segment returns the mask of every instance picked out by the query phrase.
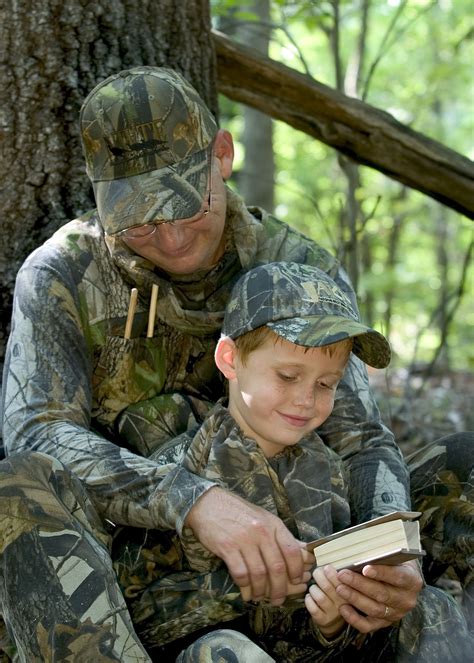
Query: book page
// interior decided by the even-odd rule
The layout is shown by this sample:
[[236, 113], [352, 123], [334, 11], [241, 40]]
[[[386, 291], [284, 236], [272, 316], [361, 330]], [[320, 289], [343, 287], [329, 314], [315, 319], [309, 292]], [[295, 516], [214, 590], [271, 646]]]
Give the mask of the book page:
[[390, 543], [397, 544], [393, 547], [405, 547], [407, 543], [405, 529], [401, 520], [392, 520], [394, 521], [384, 522], [370, 527], [347, 532], [344, 536], [332, 539], [318, 546], [318, 552], [330, 553], [332, 551], [351, 548], [355, 554], [360, 550], [376, 550], [380, 544]]
[[310, 542], [306, 544], [306, 549], [312, 551], [315, 547], [325, 543], [328, 541], [336, 539], [346, 535], [354, 531], [360, 530], [375, 526], [380, 523], [386, 522], [398, 519], [402, 519], [404, 521], [410, 521], [420, 516], [422, 512], [404, 512], [399, 511], [378, 517], [364, 523], [353, 526], [332, 534]]

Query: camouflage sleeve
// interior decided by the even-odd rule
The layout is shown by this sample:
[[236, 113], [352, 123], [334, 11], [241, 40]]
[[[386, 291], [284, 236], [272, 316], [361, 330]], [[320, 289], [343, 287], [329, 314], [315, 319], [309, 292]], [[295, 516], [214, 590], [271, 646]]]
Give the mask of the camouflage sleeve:
[[[381, 421], [380, 414], [370, 389], [366, 366], [353, 355], [337, 391], [335, 404], [332, 414], [318, 431], [325, 442], [345, 459], [349, 476], [349, 490], [354, 522], [360, 522], [391, 511], [408, 509], [410, 504], [408, 470], [393, 435]], [[327, 272], [348, 296], [358, 312], [356, 296], [347, 274], [338, 261], [328, 252], [307, 237], [268, 216], [265, 220], [267, 243], [278, 234], [285, 235], [280, 241], [278, 251], [270, 255], [261, 256], [267, 259], [293, 261], [314, 265]]]
[[[396, 510], [406, 510], [410, 508], [409, 484], [409, 475], [407, 466], [392, 433], [382, 422], [378, 408], [370, 388], [366, 365], [352, 354], [342, 382], [338, 386], [333, 412], [318, 431], [325, 442], [344, 458], [349, 476], [349, 496], [354, 522], [362, 522], [376, 516]], [[331, 275], [349, 297], [358, 311], [356, 298], [348, 277], [340, 266], [336, 273]]]
[[77, 286], [67, 263], [55, 249], [46, 245], [30, 256], [18, 274], [15, 292], [11, 335], [8, 343], [4, 373], [3, 407], [4, 413], [3, 434], [7, 453], [34, 449], [56, 457], [72, 470], [87, 486], [98, 511], [113, 522], [138, 527], [172, 529], [181, 531], [184, 519], [193, 504], [213, 484], [191, 474], [184, 468], [174, 463], [162, 466], [120, 447], [91, 430], [91, 355], [87, 341], [87, 325], [81, 318]]
[[210, 573], [202, 574], [192, 571], [183, 571], [161, 575], [132, 607], [133, 619], [141, 640], [147, 645], [162, 645], [184, 637], [199, 630], [235, 619], [246, 613], [250, 606], [242, 601], [240, 590], [233, 582], [225, 568], [221, 568]]

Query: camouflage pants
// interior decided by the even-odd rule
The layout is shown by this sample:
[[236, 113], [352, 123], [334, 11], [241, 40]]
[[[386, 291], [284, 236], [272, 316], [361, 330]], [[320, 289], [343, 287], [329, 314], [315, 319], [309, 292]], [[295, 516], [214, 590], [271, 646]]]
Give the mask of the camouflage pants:
[[[229, 626], [246, 611], [236, 589], [223, 569], [203, 577], [182, 572], [164, 575], [163, 568], [171, 557], [179, 570], [180, 560], [171, 536], [157, 545], [147, 546], [146, 533], [136, 530], [130, 532], [138, 544], [128, 573], [124, 573], [123, 556], [116, 560], [115, 573], [110, 556], [110, 540], [81, 483], [56, 461], [44, 455], [32, 453], [14, 456], [0, 463], [0, 589], [1, 609], [22, 661], [151, 661], [153, 654], [146, 652], [140, 642], [144, 642], [149, 652], [164, 653], [161, 649], [163, 630], [188, 613], [189, 634], [198, 628], [229, 621]], [[448, 567], [452, 567], [466, 587], [472, 586], [474, 519], [472, 472], [472, 435], [460, 435], [439, 442], [410, 459], [414, 508], [424, 511], [423, 544], [429, 554], [426, 569], [432, 578]], [[357, 654], [360, 660], [375, 661], [374, 655], [390, 645], [395, 657], [386, 656], [384, 660], [463, 661], [460, 647], [468, 646], [465, 626], [455, 604], [442, 591], [430, 589], [414, 611], [403, 620], [402, 627], [389, 634], [382, 631], [367, 639]], [[226, 660], [240, 661], [269, 660], [266, 654], [247, 654], [254, 645], [236, 633], [216, 631], [204, 636], [179, 656], [180, 662]], [[305, 660], [290, 641], [291, 632], [277, 637], [279, 649], [269, 648], [277, 661]], [[139, 640], [134, 629], [120, 590], [125, 594]], [[164, 595], [168, 601], [164, 622], [162, 608]]]
[[42, 661], [100, 661], [147, 662], [151, 660], [136, 635], [124, 600], [116, 581], [108, 548], [109, 538], [80, 481], [53, 458], [42, 454], [20, 454], [0, 463], [0, 608], [10, 633], [16, 644], [21, 661], [31, 663]]
[[[474, 639], [468, 632], [465, 622], [454, 599], [437, 587], [425, 587], [420, 594], [417, 605], [398, 625], [365, 636], [350, 628], [340, 638], [324, 645], [320, 643], [314, 633], [305, 607], [293, 610], [287, 608], [271, 609], [272, 617], [267, 622], [257, 619], [243, 620], [224, 625], [226, 629], [215, 629], [189, 643], [177, 657], [177, 663], [193, 663], [204, 661], [238, 661], [244, 663], [258, 661], [275, 661], [279, 663], [323, 663], [336, 661], [340, 663], [445, 663], [467, 663], [471, 656]], [[258, 656], [255, 650], [243, 657], [244, 648], [250, 647], [249, 642], [258, 643], [260, 650]], [[248, 637], [247, 641], [238, 641], [228, 627], [237, 629]], [[264, 653], [270, 658], [261, 658]]]

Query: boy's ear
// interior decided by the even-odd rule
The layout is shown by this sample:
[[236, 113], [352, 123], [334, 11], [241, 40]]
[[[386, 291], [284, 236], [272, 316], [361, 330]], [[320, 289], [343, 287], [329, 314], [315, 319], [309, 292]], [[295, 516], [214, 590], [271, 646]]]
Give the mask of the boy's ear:
[[219, 340], [216, 347], [214, 356], [216, 365], [217, 367], [228, 380], [234, 379], [236, 375], [235, 367], [236, 349], [235, 343], [230, 337], [222, 336]]

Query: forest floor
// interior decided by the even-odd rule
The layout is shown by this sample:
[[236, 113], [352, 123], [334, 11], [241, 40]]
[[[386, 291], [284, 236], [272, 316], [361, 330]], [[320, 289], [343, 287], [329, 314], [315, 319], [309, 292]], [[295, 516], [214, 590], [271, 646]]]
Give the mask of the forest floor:
[[420, 373], [409, 375], [405, 368], [388, 372], [376, 371], [370, 373], [370, 382], [384, 421], [394, 433], [397, 442], [406, 456], [424, 445], [448, 434], [465, 431], [474, 431], [474, 372], [445, 372], [426, 378]]

